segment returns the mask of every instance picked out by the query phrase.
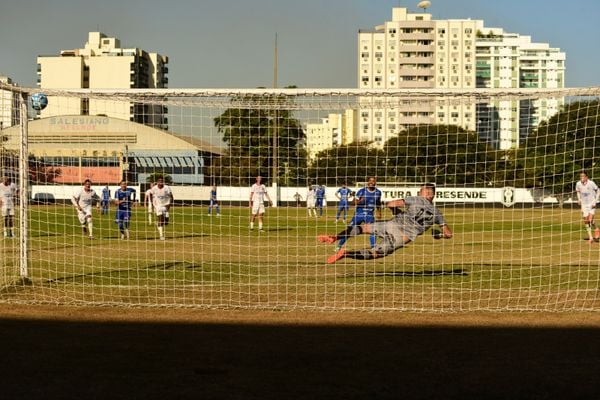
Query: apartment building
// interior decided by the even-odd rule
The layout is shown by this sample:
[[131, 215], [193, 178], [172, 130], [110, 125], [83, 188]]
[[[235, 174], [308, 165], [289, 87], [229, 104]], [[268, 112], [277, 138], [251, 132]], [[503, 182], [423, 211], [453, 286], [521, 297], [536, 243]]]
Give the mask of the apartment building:
[[[428, 13], [411, 13], [405, 8], [392, 8], [392, 19], [372, 30], [360, 30], [358, 34], [358, 87], [364, 89], [457, 89], [527, 87], [563, 87], [565, 54], [545, 43], [533, 43], [530, 37], [507, 33], [497, 28], [485, 28], [483, 20], [434, 20]], [[482, 137], [498, 148], [506, 149], [518, 147], [520, 141], [541, 121], [557, 112], [561, 99], [514, 103], [509, 101], [492, 104], [480, 104], [453, 102], [446, 99], [427, 100], [416, 98], [376, 98], [360, 99], [355, 140], [368, 141], [381, 146], [389, 139], [414, 126], [425, 124], [446, 124], [457, 125], [469, 130], [477, 130]]]
[[314, 159], [317, 153], [330, 148], [348, 144], [354, 142], [355, 130], [354, 126], [356, 118], [356, 111], [349, 109], [341, 113], [330, 113], [326, 118], [322, 118], [320, 123], [306, 124], [306, 147], [308, 154], [310, 160]]
[[[15, 93], [8, 90], [4, 90], [0, 89], [0, 130], [5, 129], [14, 125], [18, 125], [20, 121], [19, 116], [20, 115], [19, 106], [18, 94]], [[0, 75], [0, 82], [9, 86], [17, 86], [9, 76]]]
[[[42, 89], [77, 89], [81, 88], [98, 89], [165, 88], [168, 84], [168, 57], [155, 53], [150, 53], [139, 48], [122, 48], [118, 38], [108, 36], [100, 32], [90, 32], [84, 48], [69, 50], [61, 50], [58, 56], [38, 56], [37, 61], [38, 86]], [[164, 130], [168, 129], [167, 108], [161, 105], [132, 103], [90, 98], [70, 98], [55, 96], [49, 98], [49, 106], [41, 112], [41, 118], [63, 115], [102, 115], [137, 122]]]

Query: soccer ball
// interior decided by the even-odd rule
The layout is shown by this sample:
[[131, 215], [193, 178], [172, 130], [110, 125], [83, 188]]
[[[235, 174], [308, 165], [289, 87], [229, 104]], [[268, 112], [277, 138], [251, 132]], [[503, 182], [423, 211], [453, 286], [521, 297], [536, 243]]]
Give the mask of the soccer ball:
[[42, 93], [34, 93], [31, 97], [31, 102], [32, 108], [38, 111], [43, 110], [48, 104], [48, 99], [46, 95]]

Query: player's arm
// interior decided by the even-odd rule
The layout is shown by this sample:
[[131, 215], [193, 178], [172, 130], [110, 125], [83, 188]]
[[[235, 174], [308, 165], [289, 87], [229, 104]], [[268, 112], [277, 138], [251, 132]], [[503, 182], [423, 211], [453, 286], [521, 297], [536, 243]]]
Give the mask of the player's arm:
[[451, 239], [453, 237], [453, 233], [449, 226], [446, 224], [444, 225], [442, 225], [441, 229], [442, 227], [443, 238], [447, 239]]
[[173, 204], [174, 202], [174, 197], [172, 191], [169, 191], [169, 203], [166, 207], [167, 210], [169, 210]]
[[401, 199], [397, 200], [393, 200], [387, 203], [386, 205], [391, 211], [393, 215], [396, 215], [402, 212], [402, 209], [406, 208], [406, 203], [404, 199]]
[[272, 206], [272, 204], [273, 204], [271, 199], [267, 191], [265, 191], [265, 195], [268, 201], [270, 206]]
[[82, 211], [82, 209], [79, 204], [79, 197], [77, 196], [72, 196], [71, 201], [74, 206], [77, 210]]

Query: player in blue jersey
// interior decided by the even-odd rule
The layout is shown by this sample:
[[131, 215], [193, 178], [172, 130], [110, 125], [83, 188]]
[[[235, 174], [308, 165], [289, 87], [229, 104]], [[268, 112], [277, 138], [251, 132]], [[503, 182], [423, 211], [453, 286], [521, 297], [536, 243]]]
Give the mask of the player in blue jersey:
[[[425, 184], [421, 188], [417, 196], [388, 202], [388, 206], [395, 215], [391, 220], [352, 226], [337, 235], [319, 235], [318, 240], [324, 243], [333, 243], [338, 240], [345, 239], [362, 234], [375, 234], [381, 240], [374, 248], [352, 251], [341, 249], [326, 260], [329, 265], [343, 258], [350, 258], [360, 260], [369, 260], [384, 257], [389, 255], [413, 241], [434, 225], [440, 226], [442, 230], [434, 230], [431, 235], [436, 239], [450, 239], [453, 235], [442, 214], [432, 203], [435, 196], [435, 186], [431, 184]], [[401, 213], [399, 209], [405, 209]]]
[[349, 203], [350, 199], [353, 195], [352, 190], [348, 188], [346, 183], [344, 183], [341, 188], [337, 190], [335, 195], [339, 200], [338, 209], [336, 215], [336, 223], [338, 223], [340, 215], [343, 211], [343, 222], [346, 223], [347, 214], [349, 209]]
[[324, 186], [320, 185], [317, 185], [315, 189], [315, 206], [319, 211], [319, 216], [323, 216], [323, 211], [325, 199], [325, 195], [326, 191]]
[[[375, 222], [377, 212], [377, 218], [381, 219], [382, 193], [376, 186], [376, 177], [369, 177], [366, 187], [359, 189], [355, 195], [354, 203], [356, 207], [355, 214], [350, 223], [349, 228], [355, 226], [367, 223], [371, 223]], [[346, 241], [346, 238], [342, 238], [337, 244], [336, 251], [342, 248]], [[375, 235], [371, 235], [370, 240], [371, 247], [375, 247], [376, 243], [376, 239]]]
[[109, 188], [107, 184], [102, 190], [101, 199], [101, 215], [104, 215], [109, 213], [109, 206], [111, 195], [110, 189]]
[[127, 186], [127, 181], [123, 180], [120, 183], [120, 188], [115, 193], [114, 197], [116, 205], [117, 205], [116, 218], [115, 222], [118, 224], [122, 240], [131, 238], [129, 230], [131, 214], [131, 209], [136, 197], [136, 190]]
[[208, 209], [208, 216], [212, 216], [211, 212], [213, 207], [215, 208], [217, 217], [220, 217], [220, 207], [217, 198], [217, 190], [216, 186], [213, 186], [210, 192], [210, 197]]

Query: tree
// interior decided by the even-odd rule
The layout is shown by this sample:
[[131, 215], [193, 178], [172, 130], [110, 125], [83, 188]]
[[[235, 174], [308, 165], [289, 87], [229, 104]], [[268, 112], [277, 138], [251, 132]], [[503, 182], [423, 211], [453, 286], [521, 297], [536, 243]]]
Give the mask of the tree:
[[151, 174], [146, 178], [146, 183], [152, 183], [156, 182], [159, 178], [162, 178], [165, 184], [172, 184], [173, 182], [172, 177], [168, 174], [164, 172], [155, 172]]
[[585, 169], [591, 177], [600, 177], [600, 163], [598, 159], [600, 155], [600, 107], [599, 100], [579, 101], [565, 105], [561, 111], [539, 126], [526, 140], [522, 149], [518, 152], [517, 161], [521, 166], [524, 178], [530, 185], [547, 191], [558, 197], [559, 201], [573, 195], [574, 185], [581, 170]]
[[345, 145], [323, 151], [317, 154], [315, 159], [311, 164], [308, 170], [308, 176], [311, 183], [320, 183], [333, 186], [341, 184], [345, 182], [351, 184], [358, 182], [365, 182], [369, 176], [382, 177], [385, 173], [385, 159], [383, 153], [380, 149], [370, 146], [370, 143], [364, 142]]
[[304, 171], [306, 167], [306, 151], [300, 147], [301, 142], [304, 138], [304, 133], [300, 121], [292, 116], [293, 101], [290, 97], [282, 95], [251, 95], [235, 96], [231, 101], [232, 106], [214, 119], [215, 126], [223, 136], [223, 140], [228, 146], [227, 154], [216, 161], [213, 167], [220, 184], [247, 184], [251, 178], [260, 175], [269, 180], [273, 180], [274, 146], [277, 145], [277, 177], [285, 176], [289, 184], [302, 183]]
[[384, 155], [386, 167], [385, 173], [386, 179], [401, 182], [434, 182], [441, 185], [463, 185], [488, 184], [495, 181], [495, 173], [497, 152], [487, 144], [480, 140], [476, 133], [467, 131], [460, 127], [451, 125], [424, 125], [413, 128], [387, 141], [384, 147]]

